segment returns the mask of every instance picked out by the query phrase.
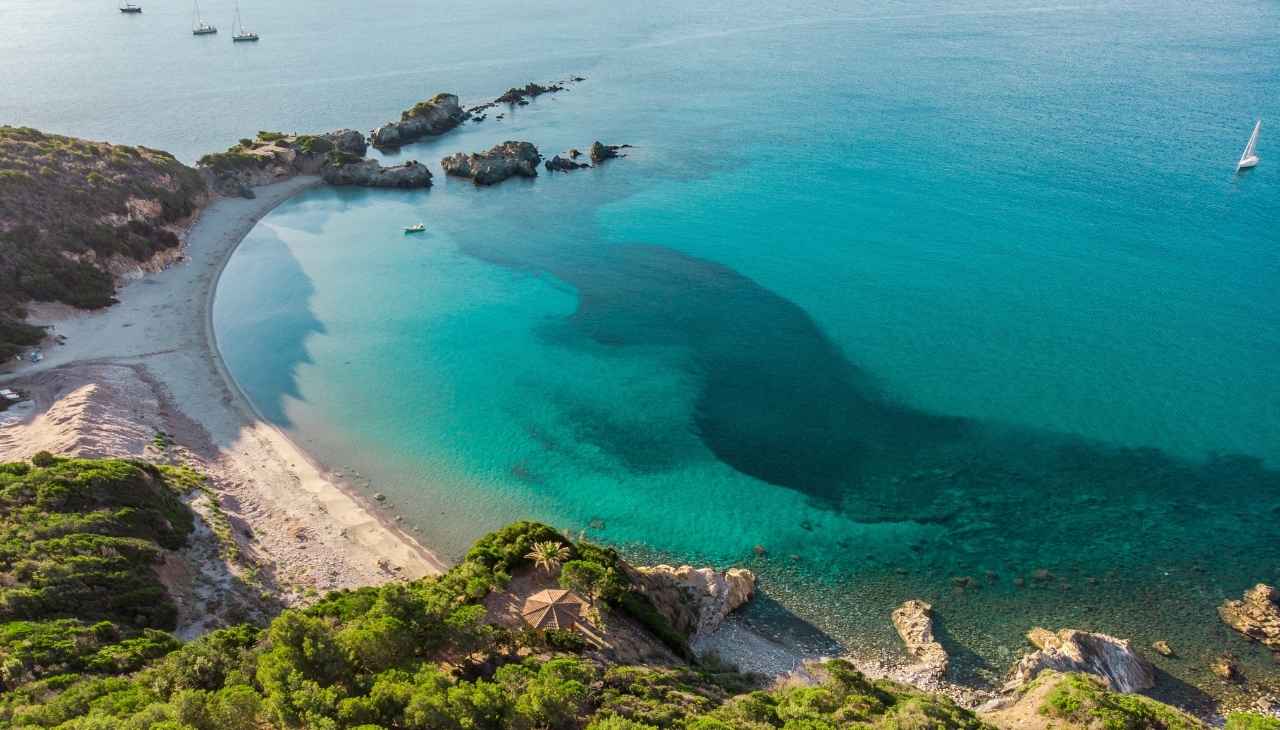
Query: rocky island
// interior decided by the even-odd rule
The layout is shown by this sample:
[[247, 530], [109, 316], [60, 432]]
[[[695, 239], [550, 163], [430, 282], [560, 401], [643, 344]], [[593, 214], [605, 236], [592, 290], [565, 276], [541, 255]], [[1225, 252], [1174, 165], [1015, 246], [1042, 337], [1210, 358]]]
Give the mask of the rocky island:
[[542, 156], [532, 143], [520, 141], [508, 141], [497, 145], [486, 152], [468, 154], [459, 152], [442, 159], [441, 164], [447, 174], [472, 179], [476, 185], [493, 185], [514, 176], [531, 178], [537, 176], [537, 168]]
[[370, 136], [371, 143], [377, 148], [395, 148], [418, 140], [428, 136], [440, 135], [454, 128], [466, 120], [469, 114], [460, 107], [458, 97], [449, 93], [439, 93], [430, 99], [421, 102], [403, 112], [399, 121], [387, 123], [374, 130]]

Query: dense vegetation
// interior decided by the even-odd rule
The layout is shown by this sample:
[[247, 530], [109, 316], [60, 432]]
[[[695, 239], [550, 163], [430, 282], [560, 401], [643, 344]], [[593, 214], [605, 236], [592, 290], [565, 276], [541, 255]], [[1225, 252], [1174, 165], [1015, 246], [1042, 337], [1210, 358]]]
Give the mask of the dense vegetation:
[[148, 660], [169, 653], [179, 644], [163, 630], [173, 628], [177, 608], [158, 580], [152, 567], [164, 549], [180, 548], [193, 528], [193, 516], [178, 495], [190, 486], [181, 471], [121, 460], [66, 460], [39, 453], [33, 463], [0, 464], [0, 686], [10, 690], [42, 677], [70, 672], [118, 672], [135, 670]]
[[119, 256], [139, 262], [164, 249], [178, 245], [178, 238], [164, 227], [192, 214], [206, 188], [199, 174], [166, 153], [146, 148], [94, 142], [44, 133], [28, 128], [0, 126], [0, 360], [9, 358], [22, 347], [36, 343], [42, 332], [21, 326], [22, 306], [29, 301], [58, 301], [84, 308], [100, 308], [113, 302], [114, 282], [104, 267], [105, 260]]
[[[950, 702], [888, 681], [870, 681], [845, 662], [833, 660], [812, 669], [818, 683], [760, 690], [758, 679], [714, 665], [634, 666], [604, 663], [575, 632], [508, 629], [486, 623], [483, 599], [517, 572], [558, 567], [561, 582], [610, 609], [647, 616], [661, 630], [666, 621], [631, 584], [629, 568], [611, 550], [569, 540], [543, 524], [518, 522], [479, 540], [461, 563], [441, 577], [332, 593], [307, 609], [284, 611], [265, 628], [236, 625], [183, 645], [161, 629], [173, 625], [173, 607], [150, 570], [162, 549], [179, 547], [192, 529], [192, 516], [178, 496], [197, 482], [193, 473], [119, 460], [70, 460], [40, 454], [32, 463], [0, 464], [0, 727], [78, 730], [249, 730], [259, 728], [487, 730], [646, 730], [657, 727], [696, 730], [973, 729], [988, 727], [974, 714]], [[1110, 693], [1089, 677], [1068, 676], [1047, 694], [1040, 714], [1063, 727], [1201, 729], [1199, 722], [1146, 698]], [[1278, 730], [1270, 719], [1240, 714], [1229, 719], [1230, 730]]]

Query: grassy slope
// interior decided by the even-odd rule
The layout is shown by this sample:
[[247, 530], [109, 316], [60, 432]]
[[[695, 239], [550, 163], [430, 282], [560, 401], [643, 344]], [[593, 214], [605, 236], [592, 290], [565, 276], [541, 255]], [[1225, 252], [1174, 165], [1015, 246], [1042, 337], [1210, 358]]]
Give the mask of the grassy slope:
[[[97, 308], [111, 304], [115, 284], [99, 262], [117, 255], [141, 262], [161, 250], [178, 245], [178, 238], [162, 227], [191, 215], [206, 189], [201, 177], [167, 153], [146, 148], [109, 144], [44, 133], [29, 128], [0, 126], [0, 360], [9, 358], [20, 348], [38, 341], [40, 333], [18, 324], [26, 301], [59, 301], [83, 308]], [[130, 201], [146, 201], [145, 205], [129, 208]]]

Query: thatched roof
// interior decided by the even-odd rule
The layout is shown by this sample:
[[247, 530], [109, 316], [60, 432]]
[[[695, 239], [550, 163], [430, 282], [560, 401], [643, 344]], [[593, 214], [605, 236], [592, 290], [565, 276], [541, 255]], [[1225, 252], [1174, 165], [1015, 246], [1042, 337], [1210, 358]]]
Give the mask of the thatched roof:
[[580, 621], [585, 603], [578, 595], [568, 590], [548, 589], [539, 592], [526, 599], [521, 611], [524, 620], [534, 628], [541, 629], [571, 629]]

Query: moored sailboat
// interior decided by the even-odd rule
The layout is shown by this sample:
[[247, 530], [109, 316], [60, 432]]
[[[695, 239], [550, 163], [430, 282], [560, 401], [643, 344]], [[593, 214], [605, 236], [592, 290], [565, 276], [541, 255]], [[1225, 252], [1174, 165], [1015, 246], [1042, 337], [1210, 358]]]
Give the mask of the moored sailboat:
[[255, 42], [259, 40], [258, 34], [244, 28], [241, 19], [239, 3], [236, 3], [235, 19], [233, 27], [233, 42]]
[[194, 35], [209, 35], [217, 33], [217, 27], [204, 22], [201, 17], [198, 4], [198, 0], [194, 0], [194, 15], [192, 31]]
[[1248, 142], [1237, 164], [1236, 173], [1243, 169], [1251, 168], [1257, 165], [1260, 159], [1256, 151], [1256, 147], [1260, 133], [1261, 121], [1260, 118], [1256, 123]]

